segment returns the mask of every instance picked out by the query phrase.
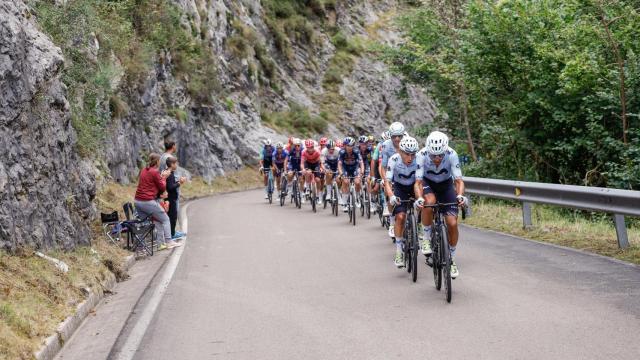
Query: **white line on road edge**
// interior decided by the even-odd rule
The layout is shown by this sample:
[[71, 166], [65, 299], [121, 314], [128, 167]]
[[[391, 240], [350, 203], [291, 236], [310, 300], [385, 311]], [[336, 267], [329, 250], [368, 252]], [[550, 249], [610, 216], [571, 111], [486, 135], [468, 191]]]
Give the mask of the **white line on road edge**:
[[[118, 360], [130, 360], [134, 357], [160, 303], [164, 294], [167, 289], [176, 270], [183, 252], [186, 245], [187, 239], [183, 239], [183, 245], [175, 249], [161, 276], [159, 284], [154, 291], [127, 339], [116, 358]], [[188, 220], [186, 215], [189, 204], [186, 204], [181, 210], [181, 225], [182, 231], [188, 234]]]

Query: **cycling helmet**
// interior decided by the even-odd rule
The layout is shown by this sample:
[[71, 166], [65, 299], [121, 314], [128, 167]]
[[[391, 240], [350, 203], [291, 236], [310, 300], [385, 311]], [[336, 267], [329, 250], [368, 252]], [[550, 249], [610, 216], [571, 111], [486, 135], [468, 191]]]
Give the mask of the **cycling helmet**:
[[320, 138], [319, 145], [324, 148], [327, 143], [328, 139], [325, 137], [321, 137], [323, 138]]
[[444, 154], [448, 147], [448, 143], [449, 139], [448, 139], [447, 135], [439, 131], [434, 131], [427, 136], [426, 144], [427, 152], [432, 155], [439, 155]]
[[299, 145], [301, 145], [301, 140], [297, 138], [294, 138], [292, 142], [292, 143], [294, 146]]
[[367, 136], [365, 135], [361, 135], [358, 139], [358, 143], [363, 144], [367, 142], [368, 140]]
[[268, 138], [264, 140], [263, 143], [265, 146], [269, 146], [273, 144], [272, 143], [271, 139], [268, 139]]
[[276, 146], [277, 149], [284, 148], [284, 144], [281, 142], [277, 142], [275, 146]]
[[288, 139], [288, 143], [291, 144], [292, 144], [294, 139], [295, 139], [294, 137], [290, 136]]
[[355, 139], [354, 139], [351, 137], [346, 137], [343, 142], [345, 146], [354, 146], [355, 144]]
[[314, 148], [314, 141], [311, 139], [307, 139], [305, 142], [305, 147], [308, 148]]
[[329, 149], [331, 149], [335, 147], [335, 141], [331, 139], [329, 139], [326, 144], [326, 147]]
[[375, 137], [372, 135], [368, 135], [367, 140], [369, 140], [367, 141], [371, 143], [375, 142]]
[[399, 122], [395, 122], [390, 125], [389, 130], [390, 136], [403, 136], [405, 133], [405, 127]]
[[402, 151], [409, 154], [413, 154], [417, 153], [419, 149], [419, 145], [417, 140], [414, 138], [407, 136], [408, 137], [403, 137], [403, 138], [400, 142], [399, 146], [401, 151]]
[[384, 141], [389, 140], [390, 138], [390, 134], [388, 130], [383, 132], [382, 131], [381, 137], [383, 142]]

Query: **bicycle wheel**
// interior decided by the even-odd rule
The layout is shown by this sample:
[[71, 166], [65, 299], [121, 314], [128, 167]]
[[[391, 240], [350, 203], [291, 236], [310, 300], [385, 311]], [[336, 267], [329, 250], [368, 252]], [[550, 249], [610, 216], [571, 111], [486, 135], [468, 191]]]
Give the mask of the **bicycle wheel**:
[[273, 182], [273, 178], [270, 172], [269, 176], [268, 183], [268, 198], [269, 204], [272, 204], [273, 186], [274, 188]]
[[352, 212], [353, 216], [352, 217], [353, 224], [355, 227], [356, 223], [356, 216], [357, 218], [356, 211], [356, 196], [355, 188], [352, 188], [350, 198], [351, 201], [350, 206], [353, 210]]
[[435, 286], [438, 291], [441, 289], [442, 281], [442, 271], [441, 260], [442, 256], [440, 242], [441, 244], [439, 230], [434, 229], [434, 233], [432, 237], [432, 255], [434, 280]]
[[310, 183], [311, 189], [311, 197], [310, 201], [312, 206], [312, 210], [315, 214], [317, 205], [316, 202], [316, 186], [315, 182], [311, 184]]
[[332, 200], [332, 210], [334, 214], [337, 218], [339, 210], [338, 196], [337, 187], [335, 184], [334, 187], [332, 189], [331, 202]]
[[292, 197], [296, 208], [300, 208], [299, 192], [298, 185], [299, 185], [297, 179], [294, 178], [293, 180], [292, 191]]
[[326, 209], [327, 205], [327, 196], [330, 194], [327, 194], [326, 187], [327, 186], [325, 186], [323, 194], [323, 200], [322, 198], [323, 204], [323, 209]]
[[280, 206], [283, 206], [285, 202], [286, 194], [286, 187], [287, 185], [286, 178], [283, 174], [282, 177], [280, 188]]
[[364, 202], [363, 206], [365, 207], [365, 212], [367, 219], [370, 219], [371, 217], [371, 195], [368, 191], [366, 187], [364, 190]]
[[360, 213], [361, 217], [364, 217], [365, 213], [364, 206], [364, 191], [361, 187], [361, 191], [358, 194], [358, 198], [360, 206]]
[[411, 230], [410, 233], [409, 241], [411, 249], [411, 260], [412, 270], [411, 268], [413, 282], [417, 282], [417, 273], [418, 271], [417, 266], [418, 260], [417, 262], [418, 254], [418, 244], [416, 226], [415, 213], [411, 212], [408, 217], [408, 225]]
[[441, 228], [441, 243], [440, 245], [442, 250], [441, 252], [443, 256], [441, 263], [442, 263], [442, 274], [444, 284], [446, 301], [450, 303], [452, 299], [451, 268], [451, 264], [450, 251], [448, 241], [448, 235], [446, 225], [442, 223]]

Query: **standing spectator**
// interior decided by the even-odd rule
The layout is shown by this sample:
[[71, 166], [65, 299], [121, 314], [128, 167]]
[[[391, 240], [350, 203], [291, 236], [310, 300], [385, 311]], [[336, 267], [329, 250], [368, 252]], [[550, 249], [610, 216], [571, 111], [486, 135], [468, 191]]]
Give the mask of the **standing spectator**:
[[178, 167], [178, 162], [176, 158], [171, 156], [167, 158], [166, 164], [167, 168], [171, 173], [167, 179], [167, 186], [169, 206], [168, 215], [170, 220], [172, 240], [176, 241], [182, 239], [186, 234], [175, 230], [179, 211], [179, 206], [180, 186], [186, 181], [185, 177], [177, 178], [175, 172]]
[[175, 247], [181, 245], [171, 239], [171, 229], [169, 217], [159, 203], [158, 196], [166, 190], [166, 179], [171, 173], [168, 169], [160, 173], [158, 169], [159, 165], [160, 155], [152, 152], [149, 156], [147, 167], [141, 170], [138, 185], [135, 196], [135, 206], [138, 213], [143, 218], [151, 215], [154, 222], [161, 223], [159, 231], [163, 236], [158, 250], [162, 250]]
[[176, 158], [177, 148], [177, 146], [175, 142], [170, 140], [166, 140], [168, 141], [165, 141], [165, 153], [163, 153], [160, 159], [160, 165], [159, 169], [161, 173], [163, 171], [168, 168], [167, 167], [167, 159], [171, 157], [172, 157]]

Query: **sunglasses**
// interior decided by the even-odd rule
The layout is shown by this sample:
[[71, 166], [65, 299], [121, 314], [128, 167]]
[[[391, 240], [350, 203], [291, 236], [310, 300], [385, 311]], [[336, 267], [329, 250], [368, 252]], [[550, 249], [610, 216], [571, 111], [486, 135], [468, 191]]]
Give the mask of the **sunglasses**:
[[401, 138], [404, 136], [402, 135], [394, 135], [390, 137], [393, 139], [396, 138]]
[[430, 154], [429, 156], [432, 160], [438, 158], [438, 159], [442, 159], [444, 156], [444, 154], [436, 155], [434, 155]]

